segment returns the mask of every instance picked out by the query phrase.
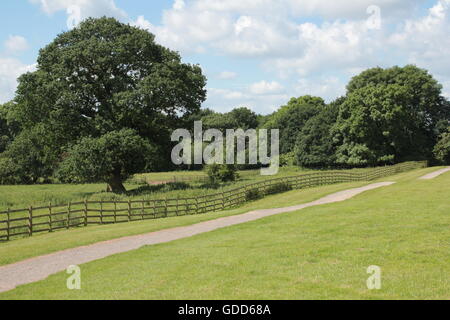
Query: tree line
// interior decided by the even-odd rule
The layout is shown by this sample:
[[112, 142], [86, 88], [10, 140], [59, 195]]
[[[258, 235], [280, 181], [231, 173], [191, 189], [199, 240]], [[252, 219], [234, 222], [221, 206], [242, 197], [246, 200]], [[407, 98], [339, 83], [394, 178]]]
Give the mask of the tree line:
[[204, 128], [228, 129], [251, 128], [280, 129], [281, 163], [313, 168], [368, 166], [396, 163], [409, 160], [428, 160], [441, 163], [450, 163], [450, 103], [442, 94], [442, 87], [427, 71], [411, 65], [386, 69], [374, 68], [365, 71], [348, 82], [346, 95], [328, 104], [320, 97], [305, 96], [294, 98], [271, 115], [259, 115], [247, 108], [241, 107], [224, 114], [200, 107], [206, 99], [206, 79], [199, 66], [183, 63], [179, 54], [156, 43], [152, 34], [144, 30], [105, 17], [98, 19], [88, 19], [72, 30], [61, 34], [39, 52], [36, 71], [21, 75], [14, 100], [0, 106], [0, 184], [24, 184], [56, 181], [74, 183], [105, 181], [112, 192], [124, 192], [123, 181], [134, 173], [143, 172], [176, 170], [170, 160], [172, 145], [170, 138], [171, 132], [178, 128], [191, 128], [194, 121], [202, 120]]

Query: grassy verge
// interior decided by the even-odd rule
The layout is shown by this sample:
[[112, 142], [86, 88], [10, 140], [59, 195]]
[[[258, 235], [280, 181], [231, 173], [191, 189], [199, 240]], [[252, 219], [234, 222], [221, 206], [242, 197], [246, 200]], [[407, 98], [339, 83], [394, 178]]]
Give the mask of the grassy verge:
[[[420, 176], [434, 170], [424, 169], [402, 174], [385, 180], [398, 181], [395, 185], [367, 192], [345, 202], [310, 208], [297, 212], [275, 216], [169, 243], [146, 247], [82, 265], [82, 291], [70, 291], [65, 288], [67, 274], [60, 273], [40, 282], [20, 287], [10, 292], [0, 295], [1, 299], [367, 299], [449, 299], [450, 286], [448, 258], [449, 244], [450, 204], [448, 200], [450, 173], [429, 181], [415, 180]], [[299, 192], [312, 192], [301, 196], [301, 200], [311, 200], [318, 197], [320, 192], [327, 193], [352, 186], [347, 184], [293, 192], [264, 199], [251, 204], [251, 208], [278, 206], [292, 204], [299, 196]], [[369, 291], [366, 286], [367, 268], [370, 264], [382, 267], [382, 291]], [[22, 241], [40, 241], [36, 238]]]
[[[365, 185], [368, 182], [354, 182], [293, 191], [278, 195], [270, 196], [244, 205], [236, 209], [199, 215], [175, 217], [164, 219], [140, 221], [114, 225], [102, 225], [56, 232], [40, 234], [29, 238], [20, 239], [9, 242], [0, 243], [0, 266], [20, 261], [26, 259], [62, 250], [132, 235], [142, 234], [169, 228], [183, 226], [227, 216], [235, 215], [258, 209], [284, 207], [304, 203], [318, 199], [328, 194], [354, 187]], [[392, 180], [412, 179], [435, 170], [437, 168], [428, 168], [404, 173], [388, 178]]]
[[221, 212], [215, 212], [202, 215], [197, 215], [174, 217], [163, 219], [139, 221], [121, 224], [111, 225], [102, 225], [42, 234], [28, 238], [19, 239], [10, 242], [0, 243], [0, 265], [4, 265], [20, 261], [29, 258], [62, 250], [127, 236], [147, 233], [164, 229], [183, 226], [227, 216], [235, 215], [258, 209], [280, 207], [303, 203], [315, 200], [330, 193], [366, 184], [366, 182], [358, 182], [356, 183], [348, 183], [294, 191], [275, 196], [270, 196], [260, 200], [246, 204], [238, 208]]

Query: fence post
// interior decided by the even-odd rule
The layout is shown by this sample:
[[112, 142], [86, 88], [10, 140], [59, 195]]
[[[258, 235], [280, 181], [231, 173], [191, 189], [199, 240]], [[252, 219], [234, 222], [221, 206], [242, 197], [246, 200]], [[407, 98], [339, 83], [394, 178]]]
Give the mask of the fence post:
[[71, 228], [70, 227], [70, 220], [71, 206], [71, 202], [68, 203], [67, 212], [67, 229]]
[[103, 200], [100, 200], [100, 222], [102, 226], [103, 224]]
[[6, 220], [7, 228], [7, 241], [11, 240], [10, 239], [10, 208], [8, 208], [7, 211], [7, 222]]
[[131, 202], [131, 201], [129, 198], [128, 203], [128, 222], [132, 221], [131, 220], [131, 205], [132, 207]]
[[116, 201], [118, 200], [114, 200], [114, 222], [116, 225], [117, 221], [117, 203]]
[[50, 201], [49, 206], [49, 232], [53, 232], [52, 221], [53, 221], [52, 216], [52, 204]]
[[33, 208], [31, 205], [29, 208], [29, 217], [28, 221], [29, 231], [29, 236], [31, 237], [33, 234]]
[[168, 217], [168, 210], [167, 195], [165, 198], [165, 217]]
[[88, 224], [88, 202], [86, 198], [84, 201], [84, 215], [85, 225], [87, 228]]
[[221, 197], [222, 195], [222, 210], [226, 209], [225, 208], [225, 197], [224, 192], [222, 187]]
[[142, 210], [141, 214], [142, 220], [144, 220], [145, 208], [145, 201], [143, 198], [142, 203]]

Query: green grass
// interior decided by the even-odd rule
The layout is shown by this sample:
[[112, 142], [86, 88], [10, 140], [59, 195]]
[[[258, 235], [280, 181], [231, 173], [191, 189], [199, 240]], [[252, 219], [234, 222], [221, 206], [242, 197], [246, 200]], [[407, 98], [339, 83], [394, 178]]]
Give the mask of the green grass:
[[[97, 200], [130, 199], [161, 199], [165, 197], [172, 198], [179, 196], [185, 197], [216, 192], [218, 190], [197, 182], [189, 182], [185, 188], [181, 190], [168, 186], [152, 186], [139, 191], [137, 189], [143, 186], [145, 180], [154, 181], [163, 181], [172, 179], [175, 175], [178, 179], [195, 176], [204, 175], [203, 171], [182, 171], [178, 172], [169, 172], [142, 174], [137, 175], [124, 185], [131, 193], [131, 195], [116, 195], [105, 192], [106, 188], [106, 183], [73, 185], [69, 184], [18, 185], [10, 186], [0, 185], [0, 212], [8, 208], [13, 209], [21, 209], [30, 207], [44, 206], [50, 203], [55, 204], [66, 204], [71, 201], [74, 202], [86, 199], [94, 201]], [[241, 179], [236, 183], [231, 183], [225, 184], [221, 187], [227, 188], [231, 188], [268, 178], [260, 176], [257, 170], [251, 171], [240, 171]], [[301, 169], [295, 168], [283, 168], [277, 176], [278, 177], [302, 173]]]
[[[201, 175], [203, 171], [184, 171], [168, 173], [154, 173], [137, 175], [128, 181], [125, 186], [130, 193], [123, 195], [119, 195], [105, 192], [106, 188], [106, 183], [77, 185], [65, 184], [54, 184], [36, 185], [0, 186], [0, 211], [4, 211], [8, 209], [25, 209], [31, 206], [35, 207], [46, 206], [51, 202], [54, 205], [67, 205], [68, 202], [76, 202], [85, 200], [96, 201], [103, 200], [107, 201], [114, 200], [143, 200], [162, 199], [166, 198], [171, 199], [201, 196], [219, 192], [222, 190], [229, 190], [245, 185], [268, 179], [299, 175], [303, 173], [308, 173], [317, 172], [310, 170], [306, 171], [297, 167], [286, 167], [280, 169], [279, 173], [275, 176], [260, 176], [259, 170], [245, 171], [240, 171], [241, 178], [236, 182], [224, 183], [218, 186], [212, 186], [203, 182], [191, 182], [178, 184], [158, 185], [148, 186], [144, 181], [143, 176], [149, 176], [151, 181], [158, 181], [166, 175], [177, 175], [177, 177]], [[356, 171], [372, 170], [370, 169], [352, 169]]]
[[127, 236], [147, 233], [169, 228], [183, 226], [227, 216], [235, 215], [247, 212], [255, 209], [259, 209], [281, 207], [304, 203], [315, 200], [328, 194], [342, 190], [367, 184], [367, 182], [355, 182], [293, 191], [275, 196], [270, 196], [260, 200], [246, 204], [238, 208], [221, 212], [215, 212], [199, 215], [182, 216], [163, 219], [139, 221], [121, 224], [92, 226], [61, 231], [53, 233], [44, 233], [28, 238], [19, 239], [8, 242], [0, 243], [0, 266], [20, 261], [29, 258], [62, 250]]
[[[450, 249], [450, 206], [449, 197], [450, 173], [445, 174], [431, 181], [421, 181], [416, 178], [437, 168], [428, 168], [382, 179], [386, 181], [398, 181], [395, 185], [367, 192], [347, 201], [280, 215], [164, 244], [146, 247], [82, 265], [82, 291], [70, 291], [65, 288], [67, 274], [61, 273], [51, 276], [47, 280], [24, 286], [0, 295], [0, 299], [450, 299], [450, 286], [448, 256]], [[330, 186], [278, 195], [249, 204], [251, 208], [282, 206], [309, 201], [328, 193], [364, 183]], [[371, 264], [382, 267], [382, 291], [369, 291], [366, 287], [366, 270]], [[0, 253], [1, 257], [22, 249], [18, 243], [33, 245], [38, 249], [44, 236], [16, 241], [17, 247], [11, 247]], [[76, 231], [51, 235], [78, 238]], [[98, 227], [111, 233], [110, 227], [123, 228], [128, 225]]]

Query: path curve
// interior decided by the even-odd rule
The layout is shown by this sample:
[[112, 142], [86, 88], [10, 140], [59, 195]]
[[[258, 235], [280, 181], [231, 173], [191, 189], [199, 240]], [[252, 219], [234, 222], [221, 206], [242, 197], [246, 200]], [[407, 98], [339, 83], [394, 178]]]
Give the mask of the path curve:
[[419, 178], [421, 180], [430, 180], [435, 178], [445, 173], [450, 171], [450, 167], [446, 167], [448, 168], [441, 169], [426, 175]]
[[76, 248], [66, 250], [43, 256], [33, 258], [9, 265], [0, 267], [0, 292], [10, 291], [20, 285], [26, 284], [46, 279], [50, 275], [66, 270], [70, 265], [79, 265], [120, 253], [134, 250], [146, 245], [150, 245], [168, 242], [188, 237], [222, 228], [260, 219], [269, 216], [296, 211], [309, 207], [326, 204], [344, 201], [349, 199], [363, 192], [394, 184], [394, 182], [384, 182], [367, 185], [363, 187], [338, 192], [324, 197], [315, 201], [291, 207], [260, 210], [254, 211], [239, 215], [220, 218], [195, 224], [188, 226], [167, 229], [146, 234], [121, 238]]

